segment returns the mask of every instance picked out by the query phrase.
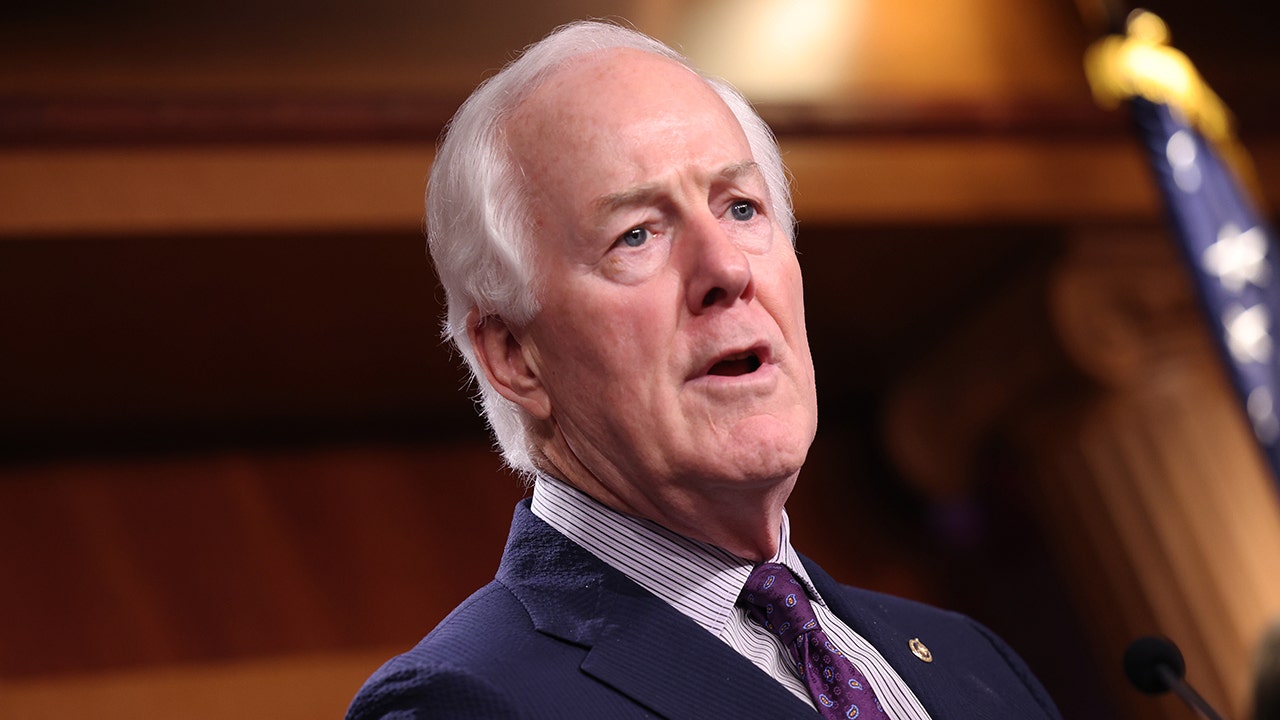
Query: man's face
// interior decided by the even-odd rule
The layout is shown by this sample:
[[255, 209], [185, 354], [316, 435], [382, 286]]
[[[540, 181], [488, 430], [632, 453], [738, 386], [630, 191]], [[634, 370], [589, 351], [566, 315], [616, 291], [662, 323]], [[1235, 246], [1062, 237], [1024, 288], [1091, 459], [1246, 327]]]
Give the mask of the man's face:
[[715, 93], [685, 67], [653, 55], [626, 50], [593, 55], [559, 71], [520, 108], [508, 127], [513, 152], [530, 185], [540, 310], [528, 326], [515, 332], [547, 396], [555, 452], [568, 453], [627, 507], [660, 507], [716, 498], [723, 489], [793, 483], [816, 431], [816, 400], [813, 369], [804, 323], [801, 273], [787, 235], [772, 216], [767, 188], [736, 119]]

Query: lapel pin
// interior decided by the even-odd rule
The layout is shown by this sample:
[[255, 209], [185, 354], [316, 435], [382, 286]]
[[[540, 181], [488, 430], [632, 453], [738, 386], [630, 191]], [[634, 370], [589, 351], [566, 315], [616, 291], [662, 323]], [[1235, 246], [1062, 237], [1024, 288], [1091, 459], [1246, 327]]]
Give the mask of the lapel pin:
[[910, 650], [917, 658], [926, 663], [930, 663], [934, 660], [931, 651], [921, 642], [919, 638], [913, 638], [908, 643]]

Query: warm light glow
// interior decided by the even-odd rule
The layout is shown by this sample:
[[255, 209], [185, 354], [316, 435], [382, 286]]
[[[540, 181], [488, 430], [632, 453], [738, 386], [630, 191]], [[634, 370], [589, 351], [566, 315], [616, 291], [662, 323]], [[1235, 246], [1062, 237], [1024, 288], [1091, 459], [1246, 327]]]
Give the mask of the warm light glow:
[[864, 0], [716, 0], [696, 5], [690, 9], [681, 30], [684, 49], [696, 66], [711, 74], [725, 78], [754, 100], [780, 102], [811, 100], [835, 90], [845, 81], [850, 70]]

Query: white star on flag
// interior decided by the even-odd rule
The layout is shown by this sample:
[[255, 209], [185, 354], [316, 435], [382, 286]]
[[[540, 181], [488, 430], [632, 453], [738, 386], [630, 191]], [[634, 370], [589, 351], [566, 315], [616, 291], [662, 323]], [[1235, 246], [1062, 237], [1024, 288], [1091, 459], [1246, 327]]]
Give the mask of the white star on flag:
[[1261, 228], [1256, 226], [1242, 233], [1235, 224], [1227, 223], [1219, 231], [1218, 240], [1207, 248], [1202, 255], [1202, 265], [1207, 273], [1216, 276], [1227, 289], [1234, 293], [1239, 293], [1247, 282], [1262, 288], [1270, 280], [1270, 271], [1266, 259], [1268, 247], [1267, 239]]
[[1266, 305], [1258, 304], [1246, 310], [1235, 304], [1224, 314], [1222, 319], [1226, 332], [1226, 338], [1229, 350], [1238, 362], [1245, 363], [1253, 362], [1266, 364], [1270, 362], [1272, 347], [1272, 340], [1269, 333], [1270, 319]]
[[1249, 394], [1246, 407], [1253, 424], [1255, 432], [1259, 440], [1265, 444], [1273, 444], [1280, 436], [1280, 420], [1275, 415], [1273, 398], [1268, 388], [1260, 385]]

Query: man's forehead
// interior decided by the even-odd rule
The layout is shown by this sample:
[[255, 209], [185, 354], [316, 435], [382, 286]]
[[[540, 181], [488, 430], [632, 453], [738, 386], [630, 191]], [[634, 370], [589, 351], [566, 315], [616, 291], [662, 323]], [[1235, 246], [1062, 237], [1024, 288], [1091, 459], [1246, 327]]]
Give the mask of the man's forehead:
[[705, 103], [709, 110], [723, 103], [703, 78], [687, 66], [667, 57], [632, 48], [608, 48], [575, 55], [557, 67], [515, 108], [511, 118], [511, 130], [530, 129], [546, 124], [562, 132], [569, 131], [591, 122], [614, 117], [621, 119], [641, 104], [666, 103], [673, 100], [665, 91], [683, 90], [681, 101]]
[[760, 174], [737, 118], [708, 82], [684, 65], [662, 56], [632, 49], [617, 49], [588, 54], [590, 62], [562, 67], [542, 87], [532, 92], [506, 126], [512, 158], [522, 171], [535, 202], [565, 206], [581, 223], [617, 207], [650, 203], [665, 191], [660, 184], [670, 181], [672, 172], [707, 183]]

